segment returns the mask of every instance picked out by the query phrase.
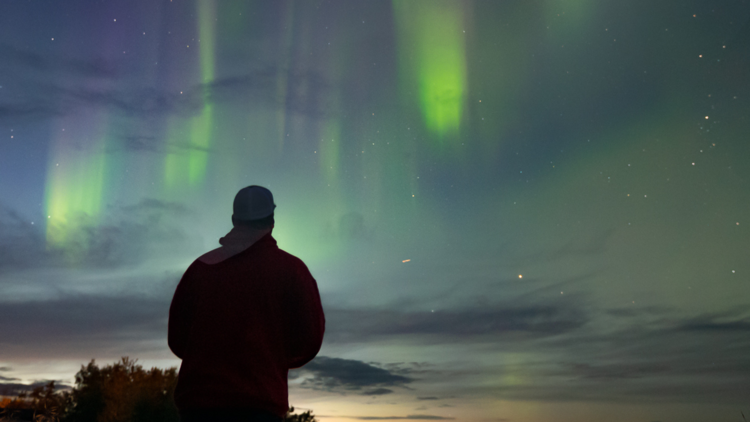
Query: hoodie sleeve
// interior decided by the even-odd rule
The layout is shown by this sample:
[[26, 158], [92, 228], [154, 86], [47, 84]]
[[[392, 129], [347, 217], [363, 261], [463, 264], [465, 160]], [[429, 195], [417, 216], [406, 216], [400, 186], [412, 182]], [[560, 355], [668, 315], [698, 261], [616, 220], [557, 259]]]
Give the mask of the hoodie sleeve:
[[168, 324], [168, 344], [173, 353], [178, 357], [182, 359], [184, 358], [185, 349], [190, 329], [193, 319], [194, 308], [193, 303], [193, 294], [190, 281], [191, 268], [188, 268], [177, 287], [170, 306]]
[[290, 347], [289, 354], [290, 358], [289, 368], [298, 368], [312, 360], [317, 354], [321, 347], [325, 329], [325, 320], [317, 284], [306, 266], [300, 261], [296, 269], [289, 293], [290, 328], [289, 332], [290, 336], [288, 343]]

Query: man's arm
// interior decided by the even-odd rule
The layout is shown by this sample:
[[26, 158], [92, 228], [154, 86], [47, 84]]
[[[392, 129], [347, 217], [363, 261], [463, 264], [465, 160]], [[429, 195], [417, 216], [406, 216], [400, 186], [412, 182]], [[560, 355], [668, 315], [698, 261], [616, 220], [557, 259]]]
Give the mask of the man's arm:
[[303, 366], [316, 356], [321, 347], [325, 329], [325, 319], [316, 282], [305, 265], [301, 261], [296, 273], [297, 280], [293, 280], [289, 298], [290, 312], [290, 357], [289, 368], [297, 368]]
[[178, 285], [171, 303], [169, 312], [168, 329], [168, 344], [173, 353], [178, 357], [182, 359], [184, 357], [187, 340], [192, 322], [194, 309], [189, 279], [190, 268], [188, 268]]

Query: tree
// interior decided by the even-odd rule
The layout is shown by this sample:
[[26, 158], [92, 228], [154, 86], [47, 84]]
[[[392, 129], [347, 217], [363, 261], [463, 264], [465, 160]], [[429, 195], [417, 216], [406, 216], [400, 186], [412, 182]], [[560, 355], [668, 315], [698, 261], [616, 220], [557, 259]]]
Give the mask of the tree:
[[[165, 370], [157, 368], [146, 370], [134, 360], [124, 356], [119, 362], [99, 368], [93, 359], [75, 375], [76, 384], [71, 391], [56, 391], [54, 381], [35, 389], [30, 393], [21, 393], [18, 398], [5, 401], [0, 405], [8, 414], [0, 413], [0, 422], [13, 411], [24, 413], [26, 418], [31, 418], [36, 422], [179, 422], [179, 415], [173, 400], [173, 396], [177, 381], [177, 368], [170, 368]], [[311, 410], [296, 415], [292, 406], [285, 417], [285, 422], [317, 422]]]
[[55, 382], [51, 381], [45, 385], [34, 388], [30, 393], [20, 392], [17, 398], [4, 400], [0, 406], [5, 410], [1, 415], [4, 417], [16, 417], [20, 416], [30, 418], [37, 422], [57, 422], [70, 404], [70, 393], [66, 391], [60, 392], [56, 391]]
[[165, 369], [153, 368], [147, 371], [143, 367], [127, 357], [123, 357], [120, 361], [102, 368], [98, 367], [93, 360], [76, 374], [76, 385], [71, 394], [71, 405], [61, 421], [66, 422], [162, 422], [179, 421], [178, 413], [173, 401], [173, 395], [177, 380], [177, 368]]
[[36, 387], [27, 396], [31, 403], [31, 407], [34, 411], [33, 415], [36, 422], [54, 422], [58, 421], [60, 417], [66, 410], [70, 404], [70, 394], [68, 391], [56, 392], [55, 381], [51, 381], [44, 386]]

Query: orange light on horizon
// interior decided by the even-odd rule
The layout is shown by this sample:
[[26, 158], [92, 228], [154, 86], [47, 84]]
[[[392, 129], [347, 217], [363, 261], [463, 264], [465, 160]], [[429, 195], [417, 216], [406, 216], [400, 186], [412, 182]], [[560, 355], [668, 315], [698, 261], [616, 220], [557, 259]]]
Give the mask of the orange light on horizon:
[[412, 260], [409, 259], [405, 259], [407, 260], [402, 260], [402, 263], [410, 262]]

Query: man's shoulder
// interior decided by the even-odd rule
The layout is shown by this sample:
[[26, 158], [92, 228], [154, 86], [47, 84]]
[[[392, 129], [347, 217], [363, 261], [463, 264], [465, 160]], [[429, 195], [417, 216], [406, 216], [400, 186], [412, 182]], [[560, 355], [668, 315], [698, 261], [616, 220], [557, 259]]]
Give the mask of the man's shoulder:
[[306, 267], [305, 263], [298, 257], [286, 251], [279, 248], [276, 248], [274, 251], [275, 256], [280, 260], [285, 262], [286, 264], [290, 265]]
[[193, 264], [197, 262], [206, 264], [211, 265], [217, 264], [231, 257], [233, 255], [223, 246], [207, 252], [195, 260]]
[[258, 264], [257, 260], [270, 264], [277, 264], [289, 269], [303, 269], [308, 270], [306, 264], [298, 257], [278, 247], [273, 239], [269, 235], [268, 238], [258, 242], [254, 245], [243, 250], [239, 250], [223, 246], [207, 252], [196, 259], [190, 266], [187, 271], [195, 271], [202, 267], [204, 269], [212, 268], [213, 265], [221, 263], [230, 259], [239, 259], [239, 262], [255, 261], [254, 265]]

